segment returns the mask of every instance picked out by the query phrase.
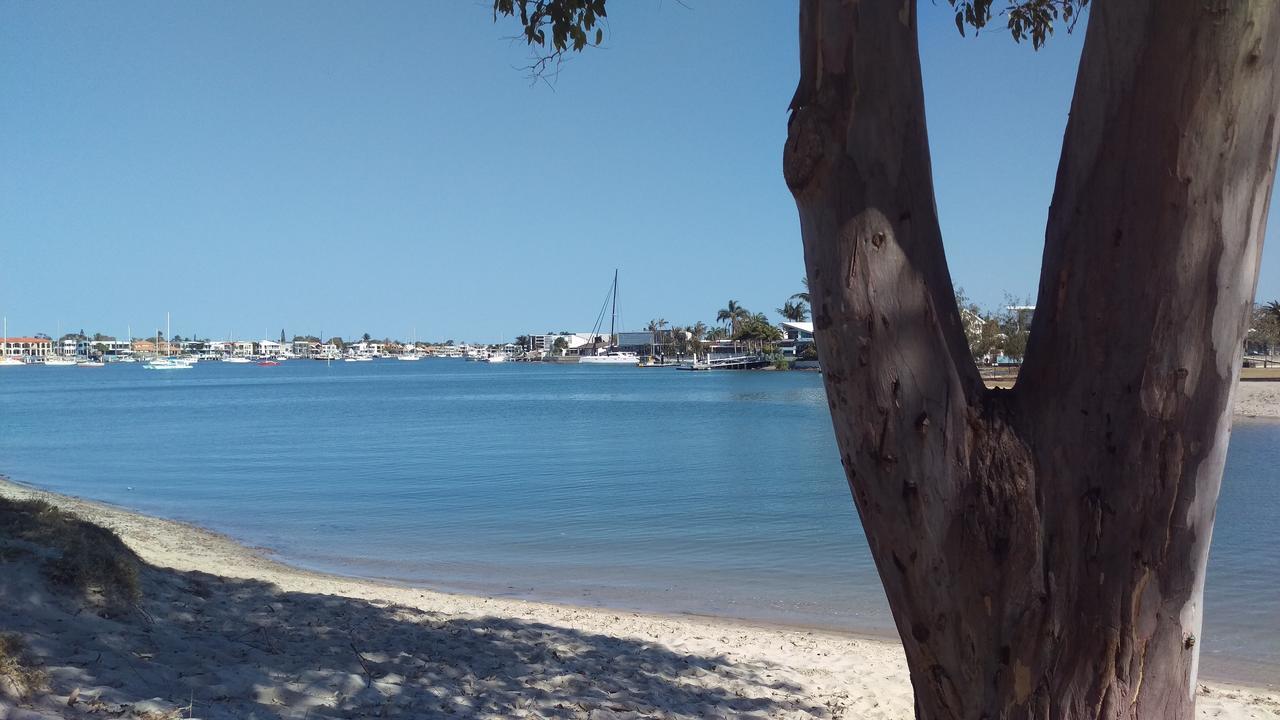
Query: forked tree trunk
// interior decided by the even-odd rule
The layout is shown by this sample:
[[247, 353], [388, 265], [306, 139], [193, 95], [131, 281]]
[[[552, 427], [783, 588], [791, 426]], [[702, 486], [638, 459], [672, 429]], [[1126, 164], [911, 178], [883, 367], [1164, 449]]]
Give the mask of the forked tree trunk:
[[783, 169], [799, 209], [818, 345], [843, 464], [908, 657], [919, 718], [1097, 718], [1190, 719], [1194, 709], [1205, 566], [1230, 427], [1232, 398], [1257, 271], [1280, 134], [1280, 3], [1275, 0], [1094, 0], [1049, 220], [1038, 302], [1026, 364], [1014, 391], [985, 390], [967, 349], [942, 248], [932, 187], [913, 0], [801, 0], [801, 81], [793, 103]]

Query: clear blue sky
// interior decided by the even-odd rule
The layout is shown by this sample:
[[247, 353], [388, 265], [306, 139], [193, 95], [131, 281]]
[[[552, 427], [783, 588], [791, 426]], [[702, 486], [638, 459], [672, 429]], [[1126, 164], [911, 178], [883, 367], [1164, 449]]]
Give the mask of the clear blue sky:
[[[489, 2], [469, 2], [3, 3], [0, 15], [0, 302], [13, 334], [67, 330], [149, 333], [172, 311], [175, 333], [207, 336], [320, 333], [474, 340], [591, 326], [615, 267], [621, 268], [621, 317], [633, 329], [658, 316], [679, 324], [711, 319], [728, 298], [770, 313], [799, 288], [803, 271], [796, 212], [780, 172], [787, 108], [797, 75], [795, 3], [742, 4], [704, 0], [612, 3], [605, 48], [568, 62], [553, 89], [530, 83], [520, 68], [528, 59], [511, 22], [493, 25]], [[921, 3], [927, 101], [939, 206], [953, 276], [980, 304], [998, 306], [1004, 293], [1035, 294], [1045, 220], [1082, 34], [1060, 34], [1039, 54], [997, 32], [960, 39], [945, 3]], [[1278, 211], [1272, 217], [1258, 296], [1280, 297]]]

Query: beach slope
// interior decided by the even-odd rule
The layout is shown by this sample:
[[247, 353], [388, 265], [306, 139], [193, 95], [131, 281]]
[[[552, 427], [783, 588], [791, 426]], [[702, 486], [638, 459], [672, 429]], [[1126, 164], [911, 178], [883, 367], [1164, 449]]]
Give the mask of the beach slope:
[[[11, 548], [0, 554], [0, 633], [22, 640], [26, 663], [44, 676], [43, 688], [20, 699], [0, 667], [0, 718], [7, 720], [66, 717], [339, 718], [387, 717], [538, 718], [911, 718], [911, 690], [900, 646], [892, 642], [833, 633], [757, 626], [725, 620], [675, 617], [449, 594], [305, 572], [281, 565], [222, 536], [193, 527], [0, 481], [0, 497], [42, 500], [115, 531], [145, 563], [139, 576], [141, 599], [134, 610], [109, 612], [51, 586], [41, 571], [39, 548]], [[1203, 682], [1198, 716], [1234, 720], [1280, 719], [1280, 692]]]

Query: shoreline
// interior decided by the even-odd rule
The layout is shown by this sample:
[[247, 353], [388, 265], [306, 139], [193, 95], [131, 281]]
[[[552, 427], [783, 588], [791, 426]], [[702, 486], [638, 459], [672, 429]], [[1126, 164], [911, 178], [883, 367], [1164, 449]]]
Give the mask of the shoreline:
[[[345, 617], [375, 608], [429, 616], [436, 622], [464, 624], [469, 633], [492, 633], [496, 627], [518, 634], [532, 628], [551, 638], [528, 652], [549, 652], [557, 659], [569, 652], [560, 646], [588, 640], [609, 660], [577, 671], [593, 683], [614, 684], [618, 705], [584, 711], [582, 717], [626, 717], [623, 707], [647, 717], [645, 707], [659, 717], [734, 716], [740, 712], [704, 705], [731, 697], [749, 697], [771, 717], [910, 718], [913, 704], [904, 658], [897, 639], [845, 631], [749, 621], [722, 616], [645, 612], [446, 592], [373, 579], [351, 578], [294, 567], [268, 556], [270, 549], [249, 547], [227, 536], [190, 523], [151, 517], [115, 505], [53, 493], [0, 476], [0, 496], [41, 499], [115, 531], [145, 561], [154, 567], [224, 582], [261, 584], [280, 596], [270, 606], [302, 607], [313, 614], [331, 609]], [[1220, 678], [1200, 678], [1199, 716], [1225, 718], [1280, 718], [1280, 687], [1257, 679]], [[611, 675], [603, 679], [592, 675], [617, 672], [616, 663], [634, 662], [638, 668], [660, 665], [651, 655], [671, 660], [672, 653], [702, 668], [693, 678], [672, 670], [662, 683], [662, 690], [628, 685], [631, 680]], [[326, 707], [351, 709], [358, 696], [316, 692], [293, 695], [278, 687], [267, 693], [276, 700], [321, 718]], [[262, 679], [237, 695], [234, 682], [225, 680], [229, 717], [244, 713], [248, 703], [261, 702]], [[541, 685], [540, 676], [557, 669], [538, 666], [530, 675], [503, 679], [524, 692], [549, 693], [554, 699], [556, 688]], [[406, 632], [404, 626], [368, 633], [386, 643]], [[370, 674], [365, 700], [388, 702], [393, 693], [383, 686], [377, 696], [367, 690], [376, 684]], [[136, 689], [121, 692], [119, 702], [164, 696]], [[305, 666], [316, 665], [316, 656], [302, 659]], [[387, 651], [365, 656], [390, 657]], [[314, 644], [305, 646], [324, 658]], [[622, 696], [640, 703], [633, 708]], [[373, 626], [390, 621], [380, 616]], [[185, 688], [173, 700], [187, 697]]]
[[1280, 382], [1267, 379], [1251, 379], [1239, 381], [1236, 388], [1234, 414], [1238, 418], [1259, 418], [1280, 419]]

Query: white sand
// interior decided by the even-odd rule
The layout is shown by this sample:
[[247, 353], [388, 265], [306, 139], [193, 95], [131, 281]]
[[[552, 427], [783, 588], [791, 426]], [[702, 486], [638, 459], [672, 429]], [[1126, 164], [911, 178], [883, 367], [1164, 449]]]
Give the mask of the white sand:
[[[74, 602], [44, 592], [34, 562], [0, 564], [0, 630], [22, 633], [52, 677], [50, 690], [19, 707], [0, 693], [0, 720], [65, 717], [337, 718], [355, 717], [720, 718], [912, 718], [911, 690], [899, 644], [838, 634], [763, 627], [725, 620], [682, 618], [439, 593], [299, 571], [274, 562], [222, 536], [182, 524], [0, 482], [0, 495], [42, 498], [113, 529], [154, 568], [144, 573], [146, 619], [108, 620], [79, 610]], [[1280, 719], [1280, 692], [1208, 683], [1200, 685], [1199, 717], [1233, 720]]]
[[1280, 382], [1274, 381], [1241, 381], [1236, 392], [1235, 413], [1238, 416], [1272, 418], [1280, 418]]

